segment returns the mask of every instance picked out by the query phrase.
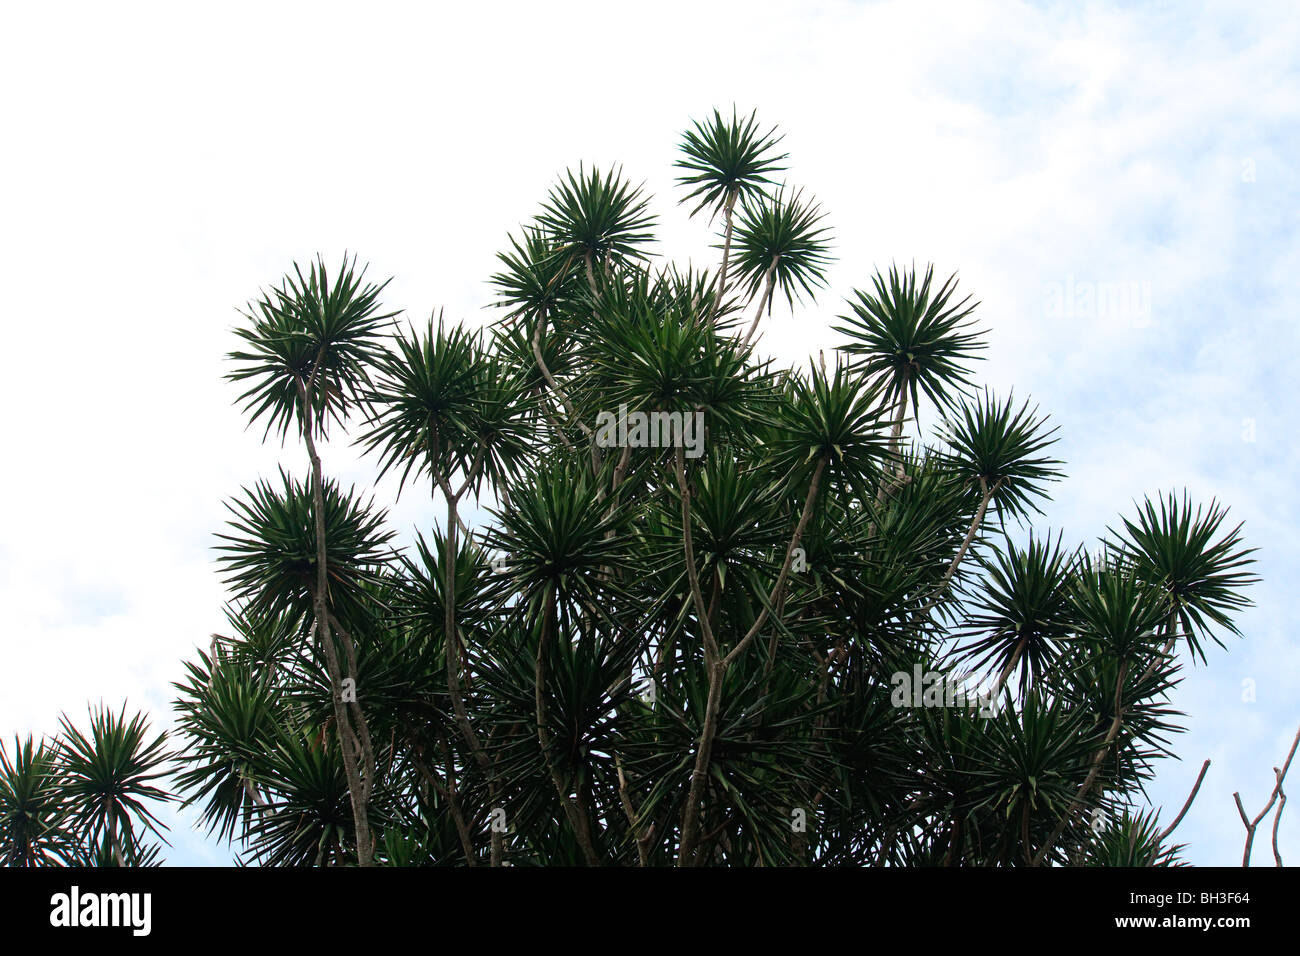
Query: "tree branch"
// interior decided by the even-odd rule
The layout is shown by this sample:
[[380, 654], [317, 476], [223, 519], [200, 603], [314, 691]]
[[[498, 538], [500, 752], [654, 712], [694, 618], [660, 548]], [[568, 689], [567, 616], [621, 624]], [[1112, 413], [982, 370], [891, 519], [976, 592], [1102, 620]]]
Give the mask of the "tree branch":
[[1159, 834], [1159, 840], [1162, 842], [1170, 836], [1185, 816], [1197, 795], [1205, 775], [1212, 761], [1206, 759], [1203, 764], [1192, 790], [1179, 813], [1172, 823]]
[[[1242, 867], [1248, 867], [1256, 828], [1282, 793], [1282, 785], [1300, 741], [1300, 729], [1298, 729], [1282, 769], [1274, 767], [1276, 782], [1267, 804], [1253, 820], [1248, 819], [1238, 792], [1233, 794], [1239, 813], [1247, 831], [1247, 836], [1243, 854]], [[1280, 866], [1280, 858], [1277, 853], [1275, 841], [1274, 852]], [[1274, 829], [1274, 842], [1276, 839], [1277, 824], [1275, 820]], [[1281, 806], [1277, 812], [1280, 818]]]

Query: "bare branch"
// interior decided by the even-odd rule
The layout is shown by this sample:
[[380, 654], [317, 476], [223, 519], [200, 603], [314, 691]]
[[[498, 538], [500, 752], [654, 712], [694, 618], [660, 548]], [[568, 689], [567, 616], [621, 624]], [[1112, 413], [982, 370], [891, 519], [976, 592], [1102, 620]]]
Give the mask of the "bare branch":
[[1206, 759], [1203, 764], [1194, 786], [1181, 810], [1171, 824], [1160, 833], [1159, 838], [1162, 842], [1172, 834], [1190, 808], [1198, 792], [1205, 775], [1211, 763], [1210, 759]]
[[[1248, 868], [1255, 834], [1257, 827], [1280, 797], [1285, 803], [1285, 796], [1282, 792], [1282, 785], [1300, 741], [1300, 729], [1298, 729], [1285, 762], [1282, 768], [1274, 768], [1276, 782], [1267, 804], [1255, 818], [1249, 819], [1243, 807], [1239, 792], [1234, 792], [1233, 796], [1247, 833], [1243, 856], [1242, 866]], [[1277, 865], [1281, 865], [1276, 846], [1277, 820], [1274, 822], [1274, 852]], [[1278, 816], [1283, 808], [1279, 805]]]

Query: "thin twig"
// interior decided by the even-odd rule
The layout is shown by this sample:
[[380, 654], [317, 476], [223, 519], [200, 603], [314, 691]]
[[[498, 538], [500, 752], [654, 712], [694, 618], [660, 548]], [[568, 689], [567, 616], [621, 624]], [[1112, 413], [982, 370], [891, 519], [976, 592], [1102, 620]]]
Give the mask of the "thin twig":
[[1169, 837], [1187, 813], [1195, 798], [1211, 762], [1207, 758], [1203, 764], [1194, 786], [1180, 812], [1171, 824], [1160, 833], [1159, 840], [1162, 842]]
[[1277, 867], [1282, 867], [1283, 863], [1281, 857], [1278, 847], [1278, 827], [1281, 815], [1286, 802], [1286, 796], [1279, 785], [1279, 792], [1280, 800], [1274, 821], [1272, 833], [1272, 847]]
[[[1282, 769], [1274, 767], [1276, 782], [1267, 804], [1253, 820], [1248, 818], [1238, 792], [1233, 794], [1239, 813], [1247, 831], [1247, 836], [1243, 854], [1242, 867], [1248, 867], [1256, 829], [1282, 793], [1282, 785], [1300, 741], [1300, 729], [1298, 729]], [[1276, 820], [1274, 829], [1276, 833]]]

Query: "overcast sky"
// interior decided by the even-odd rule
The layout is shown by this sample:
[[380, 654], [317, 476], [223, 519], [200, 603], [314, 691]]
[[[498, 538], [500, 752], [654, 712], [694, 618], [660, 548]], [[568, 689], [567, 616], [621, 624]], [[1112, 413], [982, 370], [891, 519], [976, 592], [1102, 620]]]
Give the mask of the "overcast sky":
[[[830, 326], [845, 297], [892, 261], [932, 263], [978, 299], [991, 344], [980, 382], [1034, 399], [1059, 427], [1067, 474], [1040, 524], [1089, 544], [1146, 495], [1186, 487], [1196, 501], [1222, 500], [1259, 552], [1257, 605], [1239, 618], [1243, 636], [1188, 672], [1175, 700], [1188, 725], [1149, 793], [1172, 819], [1206, 757], [1214, 762], [1180, 835], [1194, 864], [1238, 864], [1244, 832], [1231, 797], [1239, 789], [1250, 814], [1262, 808], [1300, 719], [1300, 646], [1289, 613], [1300, 564], [1296, 499], [1297, 311], [1300, 16], [1291, 1], [1249, 3], [711, 3], [624, 4], [6, 4], [0, 40], [0, 250], [3, 328], [0, 604], [5, 610], [0, 671], [0, 734], [55, 732], [60, 711], [84, 721], [87, 700], [145, 708], [165, 727], [182, 660], [221, 626], [224, 594], [211, 551], [227, 499], [283, 461], [301, 473], [306, 461], [297, 445], [264, 447], [231, 403], [237, 391], [221, 379], [238, 307], [300, 260], [354, 250], [389, 287], [386, 303], [421, 321], [435, 308], [476, 325], [486, 319], [494, 257], [566, 166], [616, 163], [654, 194], [662, 252], [705, 263], [711, 234], [676, 204], [672, 165], [682, 129], [714, 107], [752, 109], [785, 132], [791, 179], [823, 202], [839, 259], [815, 305], [774, 311], [763, 346], [792, 363], [838, 341]], [[230, 854], [191, 831], [177, 820], [169, 862], [222, 863]], [[411, 495], [390, 512], [397, 531], [429, 526], [434, 510]], [[337, 442], [325, 467], [367, 485], [371, 468]], [[1281, 852], [1300, 864], [1300, 819], [1282, 819]], [[1264, 836], [1253, 860], [1273, 864]]]

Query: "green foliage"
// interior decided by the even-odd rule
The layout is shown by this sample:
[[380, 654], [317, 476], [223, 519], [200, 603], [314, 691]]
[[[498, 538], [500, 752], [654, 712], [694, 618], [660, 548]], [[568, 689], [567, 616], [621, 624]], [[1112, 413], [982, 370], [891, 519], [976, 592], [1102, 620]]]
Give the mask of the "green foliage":
[[[787, 193], [784, 187], [773, 194], [760, 194], [745, 203], [738, 218], [735, 234], [735, 270], [738, 284], [750, 298], [761, 291], [770, 274], [774, 283], [772, 293], [782, 293], [792, 306], [797, 296], [813, 296], [815, 288], [825, 284], [825, 270], [832, 260], [829, 251], [830, 228], [821, 225], [824, 215], [816, 203], [804, 198], [801, 191]], [[770, 310], [771, 297], [767, 301]]]
[[1155, 503], [1147, 498], [1135, 520], [1123, 519], [1125, 534], [1112, 543], [1124, 560], [1131, 563], [1139, 580], [1164, 592], [1166, 613], [1176, 618], [1179, 632], [1194, 656], [1206, 661], [1202, 640], [1207, 637], [1222, 647], [1223, 643], [1210, 630], [1216, 626], [1235, 634], [1239, 633], [1230, 616], [1249, 604], [1240, 590], [1258, 579], [1242, 569], [1254, 561], [1249, 556], [1255, 549], [1241, 549], [1241, 525], [1221, 533], [1227, 510], [1213, 501], [1206, 510], [1199, 506], [1194, 513], [1185, 491], [1181, 505], [1172, 491]]
[[978, 560], [986, 573], [968, 603], [963, 628], [963, 659], [971, 659], [975, 668], [992, 667], [999, 672], [1018, 665], [1022, 695], [1061, 659], [1078, 624], [1070, 603], [1069, 585], [1074, 569], [1073, 556], [1063, 551], [1059, 534], [1055, 545], [1048, 540], [1036, 540], [1032, 534], [1024, 550], [1008, 539], [1004, 548]]
[[7, 866], [153, 866], [159, 861], [159, 846], [148, 839], [149, 835], [162, 839], [163, 826], [153, 812], [157, 806], [178, 799], [157, 785], [167, 775], [172, 755], [167, 750], [165, 733], [150, 737], [148, 721], [141, 713], [127, 718], [125, 706], [116, 714], [102, 706], [90, 709], [88, 730], [82, 730], [63, 715], [60, 736], [36, 743], [30, 735], [23, 742], [15, 738], [13, 755], [0, 743], [0, 862]]
[[840, 317], [845, 324], [836, 328], [849, 340], [842, 349], [865, 375], [882, 379], [895, 399], [910, 397], [912, 409], [920, 408], [918, 389], [934, 404], [946, 409], [970, 383], [968, 361], [982, 357], [976, 354], [986, 346], [967, 320], [976, 307], [968, 297], [952, 305], [956, 284], [955, 273], [938, 289], [932, 289], [934, 268], [930, 265], [918, 287], [915, 269], [902, 270], [892, 265], [887, 279], [878, 273], [873, 276], [874, 294], [854, 290], [850, 315]]
[[[568, 172], [499, 259], [494, 284], [503, 320], [479, 333], [436, 322], [391, 336], [349, 380], [368, 420], [357, 441], [383, 473], [417, 477], [447, 517], [393, 553], [380, 515], [324, 483], [331, 607], [356, 640], [358, 691], [378, 769], [367, 809], [379, 861], [392, 865], [803, 865], [1159, 864], [1169, 858], [1140, 816], [1126, 815], [1180, 727], [1169, 698], [1179, 679], [1170, 639], [1185, 636], [1192, 651], [1243, 606], [1249, 556], [1219, 510], [1147, 504], [1098, 558], [1032, 529], [1020, 544], [1008, 524], [1025, 526], [1062, 474], [1047, 419], [1029, 404], [972, 391], [971, 366], [986, 346], [955, 280], [893, 267], [851, 298], [836, 357], [791, 370], [757, 359], [740, 317], [780, 294], [792, 304], [825, 283], [828, 233], [817, 205], [775, 184], [777, 133], [717, 112], [686, 134], [678, 166], [684, 201], [725, 216], [730, 275], [687, 270], [648, 257], [653, 225], [645, 197], [614, 172]], [[313, 513], [308, 490], [284, 476], [282, 489], [260, 483], [239, 502], [220, 550], [235, 597], [236, 634], [178, 684], [184, 791], [220, 837], [239, 840], [254, 861], [283, 865], [347, 864], [357, 859], [322, 650], [312, 641]], [[704, 417], [703, 455], [683, 455], [684, 433], [612, 446], [595, 441], [600, 414]], [[934, 432], [904, 443], [900, 430], [927, 406], [937, 414]], [[939, 672], [944, 681], [899, 700], [899, 678]], [[473, 528], [460, 528], [462, 497], [477, 503]], [[982, 532], [985, 510], [1004, 527], [1000, 543]], [[1120, 822], [1099, 836], [1090, 823], [1100, 810]]]
[[149, 809], [147, 801], [168, 801], [174, 798], [152, 783], [165, 775], [165, 734], [149, 739], [147, 721], [140, 713], [127, 720], [124, 707], [117, 715], [103, 707], [91, 710], [89, 734], [74, 726], [65, 715], [60, 721], [64, 732], [60, 740], [60, 785], [68, 802], [70, 819], [74, 830], [87, 834], [92, 844], [126, 847], [130, 856], [139, 848], [140, 830], [160, 835], [157, 819]]
[[655, 219], [647, 212], [647, 202], [639, 188], [634, 188], [622, 179], [621, 174], [610, 169], [603, 177], [594, 167], [588, 176], [580, 166], [576, 177], [571, 169], [552, 190], [537, 219], [537, 225], [547, 234], [554, 255], [564, 255], [566, 260], [585, 262], [589, 271], [598, 267], [603, 271], [645, 257], [639, 247], [654, 239], [650, 231]]
[[69, 803], [59, 787], [58, 748], [43, 741], [37, 746], [29, 735], [22, 743], [15, 736], [13, 757], [0, 745], [0, 826], [4, 826], [0, 838], [4, 866], [29, 866], [50, 865], [69, 858], [76, 844], [62, 827], [69, 810]]
[[[249, 614], [272, 615], [288, 612], [307, 613], [312, 603], [311, 591], [317, 576], [315, 509], [310, 489], [281, 471], [280, 489], [263, 480], [227, 506], [235, 517], [228, 523], [233, 534], [220, 534], [219, 560], [226, 571], [228, 584]], [[330, 596], [341, 617], [352, 613], [367, 597], [364, 585], [376, 583], [379, 569], [389, 557], [386, 546], [393, 534], [383, 528], [385, 513], [375, 512], [355, 494], [344, 494], [336, 483], [327, 481], [324, 487], [324, 517], [327, 544], [326, 561]]]
[[686, 172], [676, 180], [690, 191], [678, 201], [684, 203], [700, 200], [691, 213], [692, 217], [706, 207], [713, 207], [715, 213], [737, 200], [752, 201], [762, 196], [766, 187], [773, 183], [769, 176], [784, 169], [779, 164], [788, 154], [772, 155], [782, 136], [760, 132], [755, 111], [742, 122], [733, 108], [733, 117], [728, 122], [716, 108], [710, 120], [697, 122], [685, 133], [681, 147], [684, 157], [675, 164]]
[[1017, 411], [1011, 397], [1001, 403], [987, 391], [972, 401], [964, 401], [941, 422], [940, 432], [950, 448], [949, 463], [952, 473], [971, 486], [978, 484], [992, 494], [991, 504], [1002, 517], [1024, 518], [1028, 510], [1039, 511], [1033, 500], [1048, 497], [1043, 483], [1056, 480], [1063, 474], [1055, 466], [1062, 462], [1042, 454], [1055, 440], [1051, 437], [1057, 429], [1044, 429], [1046, 417], [1040, 417], [1024, 403]]
[[[649, 199], [614, 172], [568, 172], [497, 260], [498, 322], [473, 333], [443, 321], [391, 332], [378, 293], [351, 264], [332, 280], [318, 261], [251, 306], [234, 361], [244, 410], [284, 436], [295, 421], [309, 438], [362, 412], [355, 440], [375, 469], [434, 502], [438, 521], [399, 539], [373, 504], [324, 477], [318, 516], [313, 481], [259, 481], [235, 499], [217, 551], [232, 597], [229, 632], [191, 662], [176, 688], [177, 786], [217, 838], [238, 844], [241, 862], [291, 866], [367, 863], [356, 810], [373, 835], [373, 860], [386, 865], [1167, 865], [1176, 855], [1137, 806], [1182, 717], [1172, 706], [1181, 640], [1196, 659], [1247, 603], [1250, 555], [1216, 503], [1199, 511], [1173, 497], [1144, 502], [1098, 556], [1030, 526], [1063, 464], [1051, 455], [1056, 433], [1034, 406], [976, 391], [970, 368], [986, 345], [955, 282], [894, 267], [850, 298], [837, 353], [791, 369], [757, 356], [741, 316], [758, 321], [777, 293], [792, 305], [825, 284], [829, 234], [817, 205], [774, 183], [780, 137], [749, 118], [716, 113], [687, 132], [678, 164], [684, 203], [724, 216], [731, 271], [696, 271], [651, 256]], [[0, 853], [17, 863], [156, 859], [140, 841], [162, 745], [145, 741], [140, 723], [98, 714], [87, 737], [66, 726], [64, 742], [0, 755]], [[625, 412], [662, 425], [653, 439], [597, 443], [598, 417]], [[328, 622], [317, 621], [318, 545], [325, 555]], [[702, 415], [701, 454], [688, 453], [684, 429]]]
[[1095, 840], [1088, 845], [1083, 865], [1109, 867], [1176, 867], [1186, 865], [1178, 859], [1184, 845], [1168, 845], [1162, 837], [1155, 810], [1136, 813], [1126, 811], [1107, 826], [1098, 828]]
[[364, 268], [358, 273], [354, 262], [345, 261], [332, 279], [322, 259], [317, 258], [305, 276], [297, 263], [280, 284], [250, 304], [244, 317], [252, 324], [235, 330], [245, 346], [227, 356], [240, 365], [226, 377], [248, 388], [239, 398], [252, 422], [267, 417], [267, 434], [274, 430], [284, 438], [291, 424], [307, 421], [321, 434], [331, 420], [341, 424], [350, 404], [356, 404], [369, 384], [369, 369], [378, 356], [377, 345], [384, 328], [395, 313], [380, 314], [377, 299], [387, 284], [364, 283]]

